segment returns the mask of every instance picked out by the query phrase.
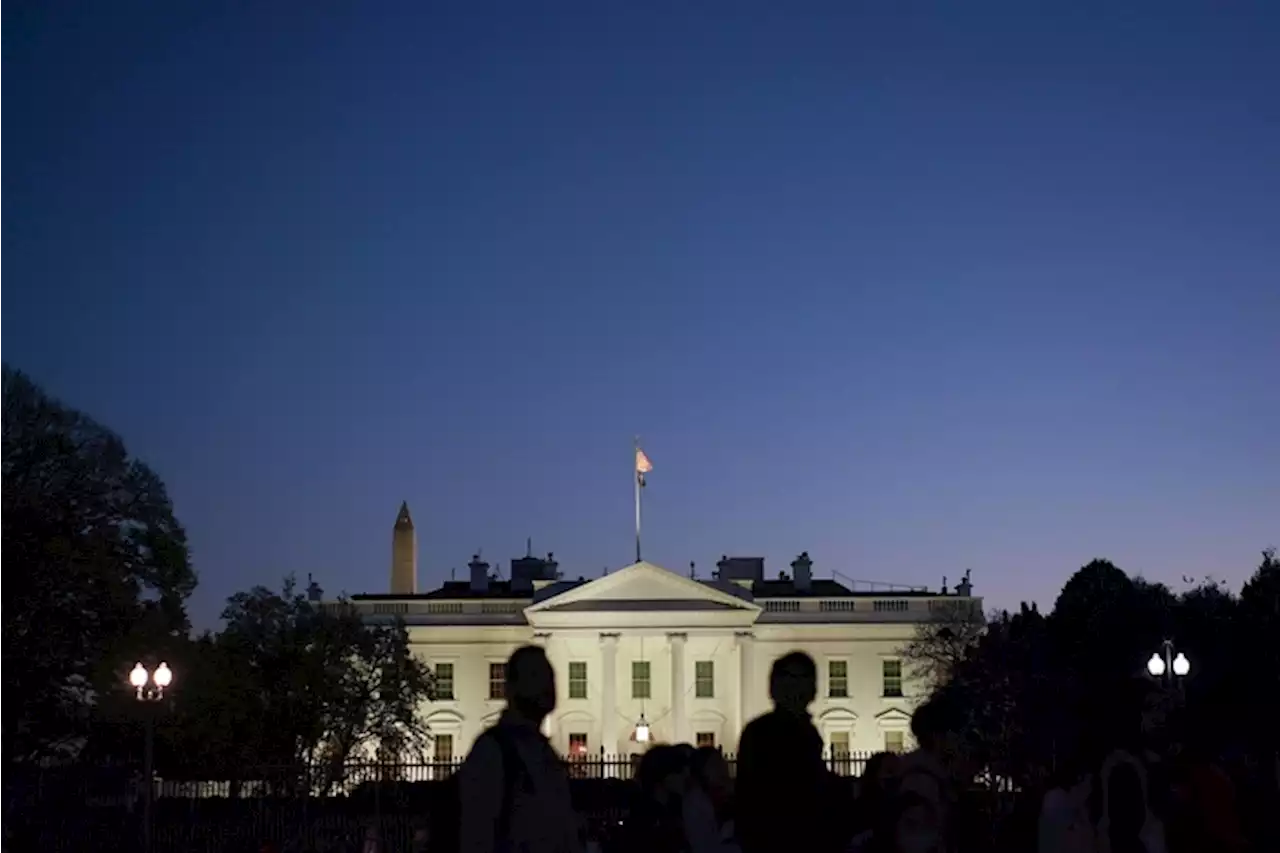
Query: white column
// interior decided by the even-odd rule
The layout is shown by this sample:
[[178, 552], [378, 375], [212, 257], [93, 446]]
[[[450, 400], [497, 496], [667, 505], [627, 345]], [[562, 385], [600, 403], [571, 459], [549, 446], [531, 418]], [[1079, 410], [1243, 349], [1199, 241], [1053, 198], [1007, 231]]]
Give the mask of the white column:
[[673, 740], [677, 743], [686, 743], [690, 737], [688, 730], [688, 718], [686, 710], [686, 696], [687, 688], [685, 676], [685, 663], [687, 634], [681, 633], [668, 634], [670, 657], [671, 689], [671, 710], [673, 722]]
[[740, 738], [742, 731], [751, 719], [754, 711], [754, 636], [749, 632], [737, 632], [736, 637], [738, 652], [738, 710], [737, 730], [732, 750], [736, 751], [737, 747], [736, 738]]
[[[550, 643], [551, 635], [547, 632], [538, 632], [533, 635], [532, 644], [542, 648], [547, 655], [549, 661], [551, 660], [550, 651]], [[550, 739], [554, 733], [553, 719], [554, 711], [546, 716], [541, 725], [540, 729], [543, 735]], [[556, 676], [559, 677], [558, 671]], [[554, 670], [554, 662], [552, 664]]]
[[618, 753], [619, 734], [618, 729], [616, 660], [619, 635], [616, 633], [601, 633], [599, 637], [601, 648], [600, 699], [601, 745], [605, 753], [611, 756]]

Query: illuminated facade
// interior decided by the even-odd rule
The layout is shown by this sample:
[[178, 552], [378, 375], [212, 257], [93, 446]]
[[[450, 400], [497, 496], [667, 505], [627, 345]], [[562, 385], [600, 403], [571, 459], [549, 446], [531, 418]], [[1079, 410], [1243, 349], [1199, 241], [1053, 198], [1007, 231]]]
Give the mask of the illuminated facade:
[[[797, 649], [812, 655], [818, 666], [818, 697], [810, 710], [828, 749], [836, 754], [908, 747], [913, 689], [898, 655], [919, 622], [929, 619], [939, 606], [963, 602], [980, 609], [966, 579], [954, 592], [901, 591], [857, 592], [834, 580], [813, 578], [809, 556], [802, 554], [778, 580], [765, 580], [763, 559], [722, 559], [714, 580], [697, 580], [642, 561], [591, 580], [562, 581], [553, 557], [514, 559], [508, 579], [495, 579], [488, 564], [474, 558], [467, 581], [452, 581], [431, 592], [358, 595], [353, 602], [369, 620], [400, 618], [407, 624], [412, 647], [435, 671], [441, 695], [427, 709], [437, 759], [459, 757], [502, 710], [503, 662], [516, 647], [530, 642], [543, 646], [556, 670], [558, 706], [544, 726], [555, 747], [564, 754], [615, 755], [642, 752], [646, 745], [635, 737], [642, 722], [649, 727], [649, 742], [710, 743], [733, 751], [744, 722], [768, 709], [768, 671], [775, 658]], [[404, 509], [397, 522], [392, 575], [398, 588], [413, 588], [402, 560], [413, 528]]]

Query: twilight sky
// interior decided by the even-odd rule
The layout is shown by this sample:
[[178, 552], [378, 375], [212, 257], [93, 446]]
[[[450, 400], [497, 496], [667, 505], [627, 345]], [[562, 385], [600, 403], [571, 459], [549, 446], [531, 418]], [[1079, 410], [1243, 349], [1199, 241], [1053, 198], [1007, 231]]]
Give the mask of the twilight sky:
[[395, 510], [407, 498], [420, 530], [420, 583], [435, 585], [479, 547], [493, 560], [553, 549], [571, 578], [629, 563], [632, 551], [631, 436], [639, 433], [655, 466], [646, 493], [646, 558], [680, 571], [695, 559], [704, 577], [720, 554], [765, 555], [773, 572], [807, 548], [819, 574], [933, 585], [968, 568], [991, 605], [1050, 604], [1070, 572], [1097, 555], [1181, 590], [1184, 573], [1242, 582], [1280, 533], [1280, 37], [1280, 4], [1261, 2], [624, 2], [6, 2], [4, 9], [3, 359], [117, 430], [167, 481], [201, 576], [192, 616], [209, 627], [233, 590], [309, 571], [330, 591], [385, 591]]

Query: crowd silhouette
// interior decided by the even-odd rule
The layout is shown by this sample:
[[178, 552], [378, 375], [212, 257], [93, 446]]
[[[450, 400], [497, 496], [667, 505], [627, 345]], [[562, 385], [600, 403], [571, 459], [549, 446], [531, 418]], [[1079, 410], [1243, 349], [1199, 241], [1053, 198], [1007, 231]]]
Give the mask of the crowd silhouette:
[[[1155, 736], [1144, 723], [1142, 694], [1111, 696], [1092, 709], [1086, 737], [1036, 785], [995, 798], [977, 796], [983, 763], [965, 750], [960, 712], [941, 694], [918, 706], [911, 721], [916, 748], [906, 754], [879, 753], [870, 759], [861, 778], [853, 780], [832, 773], [823, 759], [823, 742], [807, 711], [817, 692], [815, 661], [798, 651], [776, 660], [768, 681], [774, 709], [751, 721], [742, 732], [734, 777], [719, 750], [682, 744], [653, 746], [639, 761], [631, 806], [623, 820], [586, 825], [574, 813], [566, 771], [539, 727], [556, 705], [554, 670], [540, 647], [518, 649], [508, 661], [506, 685], [507, 707], [497, 724], [480, 736], [457, 775], [457, 837], [447, 816], [421, 836], [422, 849], [476, 853], [900, 853], [960, 853], [1001, 850], [1055, 853], [1228, 853], [1266, 849], [1274, 837], [1258, 827], [1275, 818], [1266, 805], [1280, 784], [1280, 765], [1263, 766], [1218, 755], [1206, 733], [1189, 728], [1181, 737]], [[1244, 816], [1254, 815], [1253, 841]]]

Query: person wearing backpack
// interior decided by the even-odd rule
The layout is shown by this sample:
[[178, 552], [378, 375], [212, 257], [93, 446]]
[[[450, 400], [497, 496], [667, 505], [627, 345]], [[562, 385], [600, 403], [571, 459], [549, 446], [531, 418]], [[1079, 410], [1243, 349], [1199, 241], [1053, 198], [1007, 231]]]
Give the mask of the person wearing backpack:
[[946, 695], [936, 695], [914, 711], [910, 726], [918, 748], [900, 759], [895, 790], [889, 804], [892, 842], [879, 847], [902, 853], [950, 853], [958, 848], [956, 811], [959, 789], [957, 780], [965, 777], [958, 741], [960, 724], [959, 711]]
[[517, 649], [507, 662], [505, 688], [507, 705], [497, 724], [478, 737], [457, 775], [459, 853], [583, 853], [578, 819], [572, 807], [568, 777], [562, 762], [540, 730], [541, 723], [556, 706], [554, 670], [540, 647], [527, 646]]

